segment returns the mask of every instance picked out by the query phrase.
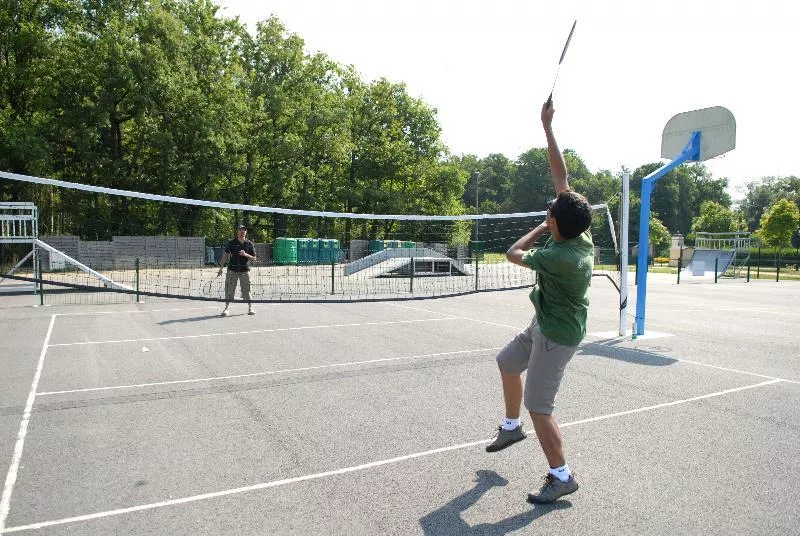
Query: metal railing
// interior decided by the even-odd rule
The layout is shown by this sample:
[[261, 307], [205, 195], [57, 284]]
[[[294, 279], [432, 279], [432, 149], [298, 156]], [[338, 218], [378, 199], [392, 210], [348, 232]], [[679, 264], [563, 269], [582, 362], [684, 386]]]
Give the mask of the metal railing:
[[0, 243], [32, 243], [38, 236], [38, 209], [34, 203], [10, 202], [0, 203]]

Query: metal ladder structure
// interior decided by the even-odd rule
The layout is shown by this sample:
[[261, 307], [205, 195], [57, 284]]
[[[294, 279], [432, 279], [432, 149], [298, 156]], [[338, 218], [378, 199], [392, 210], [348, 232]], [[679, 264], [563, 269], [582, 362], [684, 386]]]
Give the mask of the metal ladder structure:
[[[39, 279], [39, 257], [36, 245], [38, 241], [38, 209], [33, 202], [1, 202], [0, 207], [0, 244], [31, 244], [31, 251], [4, 275], [12, 275], [33, 256], [33, 272], [35, 281]], [[35, 285], [31, 285], [31, 291], [36, 292]], [[0, 276], [0, 284], [6, 277]]]
[[719, 250], [724, 250], [733, 251], [733, 259], [726, 271], [721, 276], [737, 278], [741, 276], [750, 259], [750, 250], [752, 242], [751, 232], [738, 232], [713, 233], [701, 232], [696, 233], [695, 244], [696, 249]]

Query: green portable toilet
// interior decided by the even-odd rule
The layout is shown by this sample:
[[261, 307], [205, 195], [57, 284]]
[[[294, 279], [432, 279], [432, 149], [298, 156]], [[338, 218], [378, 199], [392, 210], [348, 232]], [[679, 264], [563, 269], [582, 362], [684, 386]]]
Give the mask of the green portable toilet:
[[298, 259], [297, 240], [294, 238], [287, 238], [286, 245], [286, 264], [296, 265], [298, 263]]
[[308, 239], [307, 258], [306, 264], [319, 264], [319, 244], [320, 240], [315, 238]]
[[368, 250], [370, 254], [372, 254], [385, 249], [385, 244], [383, 240], [370, 240]]
[[[324, 262], [327, 264], [335, 264], [339, 262], [339, 258], [341, 249], [339, 240], [335, 239], [327, 239], [325, 249], [321, 249], [320, 252], [325, 251], [326, 258]], [[323, 262], [322, 260], [319, 262]]]
[[324, 239], [318, 239], [318, 264], [329, 264], [329, 254], [328, 252], [330, 248], [329, 241], [330, 240], [322, 238]]
[[412, 249], [417, 247], [416, 244], [416, 242], [412, 241], [403, 241], [402, 243], [402, 247], [405, 248]]
[[310, 246], [309, 239], [305, 238], [297, 238], [297, 264], [304, 265], [309, 263], [309, 254], [308, 250]]
[[285, 264], [289, 264], [294, 265], [298, 264], [298, 250], [297, 239], [293, 238], [287, 238], [286, 247], [286, 255], [287, 259]]
[[297, 264], [297, 257], [298, 253], [297, 246], [297, 240], [293, 238], [278, 237], [275, 241], [273, 248], [273, 258], [275, 263], [282, 265]]
[[[338, 241], [331, 239], [319, 239], [319, 264], [330, 264], [335, 262], [338, 258]], [[333, 246], [335, 242], [337, 246]]]

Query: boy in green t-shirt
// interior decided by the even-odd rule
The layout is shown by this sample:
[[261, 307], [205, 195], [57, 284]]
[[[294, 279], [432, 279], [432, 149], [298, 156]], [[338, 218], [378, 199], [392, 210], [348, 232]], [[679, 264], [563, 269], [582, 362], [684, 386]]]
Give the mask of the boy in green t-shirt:
[[[537, 272], [537, 283], [530, 295], [535, 309], [535, 315], [530, 326], [514, 338], [497, 356], [503, 387], [506, 415], [493, 440], [485, 449], [489, 452], [496, 452], [524, 439], [526, 435], [520, 422], [520, 406], [523, 400], [522, 374], [527, 368], [524, 401], [532, 419], [535, 431], [550, 466], [541, 489], [528, 495], [529, 502], [549, 503], [578, 489], [578, 484], [565, 461], [561, 436], [553, 412], [555, 398], [567, 364], [585, 335], [594, 249], [589, 229], [593, 209], [584, 196], [569, 190], [566, 166], [552, 131], [553, 108], [550, 102], [542, 106], [541, 117], [548, 144], [548, 156], [557, 197], [548, 203], [546, 221], [521, 238], [508, 250], [506, 257], [510, 262], [531, 268]], [[531, 249], [536, 241], [547, 232], [551, 235], [542, 249]]]

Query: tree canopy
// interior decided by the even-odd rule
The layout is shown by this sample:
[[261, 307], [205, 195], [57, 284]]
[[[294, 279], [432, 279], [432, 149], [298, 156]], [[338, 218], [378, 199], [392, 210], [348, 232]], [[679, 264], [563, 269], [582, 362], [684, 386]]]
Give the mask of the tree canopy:
[[796, 204], [786, 199], [781, 199], [772, 205], [762, 217], [760, 222], [761, 227], [755, 235], [766, 244], [772, 246], [783, 247], [788, 245], [792, 235], [800, 226], [800, 211]]
[[[117, 0], [105, 2], [20, 0], [3, 4], [0, 21], [0, 170], [164, 195], [295, 209], [361, 213], [452, 214], [542, 211], [553, 193], [546, 148], [533, 146], [518, 155], [453, 155], [443, 142], [436, 109], [408, 92], [404, 83], [385, 79], [365, 81], [354, 67], [340, 65], [322, 53], [307, 53], [302, 37], [292, 33], [275, 16], [260, 22], [252, 34], [236, 19], [224, 18], [211, 0]], [[764, 225], [763, 215], [781, 199], [800, 205], [800, 178], [770, 177], [748, 181], [741, 204], [733, 209], [725, 178], [713, 178], [703, 163], [680, 166], [657, 183], [651, 207], [670, 234], [744, 226], [752, 231]], [[189, 205], [167, 210], [131, 205], [126, 198], [110, 199], [69, 191], [45, 194], [32, 185], [1, 180], [0, 200], [34, 201], [39, 206], [42, 233], [70, 233], [98, 237], [129, 233], [167, 233], [214, 236], [209, 214]], [[576, 149], [564, 150], [571, 186], [595, 203], [607, 202], [616, 215], [622, 171], [590, 171]], [[649, 162], [633, 170], [631, 185], [631, 237], [637, 236], [641, 178], [662, 164]], [[262, 240], [299, 230], [296, 218], [275, 217]], [[347, 224], [346, 236], [374, 237], [382, 230], [356, 222]], [[245, 223], [260, 228], [262, 215], [247, 212]], [[320, 232], [306, 225], [302, 232]]]

